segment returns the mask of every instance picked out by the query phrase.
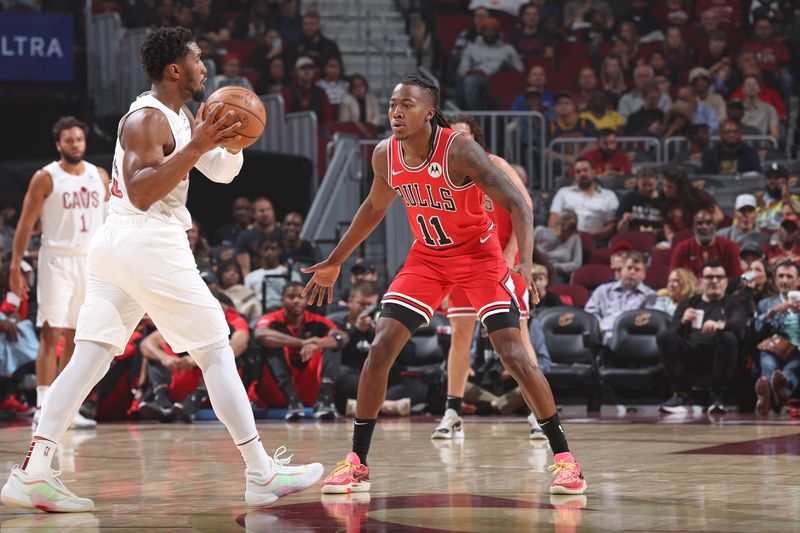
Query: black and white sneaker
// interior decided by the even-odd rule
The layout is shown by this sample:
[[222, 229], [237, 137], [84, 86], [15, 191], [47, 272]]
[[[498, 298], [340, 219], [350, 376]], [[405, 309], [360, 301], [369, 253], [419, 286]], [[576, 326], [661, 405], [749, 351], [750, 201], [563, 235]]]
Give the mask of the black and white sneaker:
[[334, 420], [336, 417], [336, 409], [333, 401], [329, 398], [322, 398], [318, 400], [313, 409], [313, 415], [315, 419], [326, 420]]
[[712, 395], [712, 399], [711, 403], [708, 408], [707, 412], [710, 414], [726, 414], [727, 410], [724, 405], [724, 403], [722, 395]]
[[174, 412], [176, 419], [191, 423], [194, 421], [197, 410], [204, 400], [205, 392], [203, 391], [194, 391], [181, 401], [174, 404]]
[[530, 414], [527, 420], [531, 427], [530, 434], [530, 440], [547, 440], [547, 438], [537, 421], [534, 415]]
[[288, 405], [286, 414], [285, 415], [285, 421], [297, 421], [305, 419], [306, 415], [304, 405], [300, 402], [290, 402]]
[[684, 396], [680, 394], [676, 393], [659, 407], [659, 411], [672, 414], [689, 414], [689, 406]]
[[439, 424], [435, 429], [431, 436], [432, 439], [461, 439], [464, 437], [463, 428], [463, 420], [454, 409], [446, 409], [446, 410]]

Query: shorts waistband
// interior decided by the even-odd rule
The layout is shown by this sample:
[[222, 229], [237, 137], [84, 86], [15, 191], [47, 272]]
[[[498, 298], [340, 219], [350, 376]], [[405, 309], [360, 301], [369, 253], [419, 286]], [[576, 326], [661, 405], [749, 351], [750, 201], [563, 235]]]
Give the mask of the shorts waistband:
[[43, 245], [40, 249], [39, 254], [49, 256], [86, 257], [88, 252], [87, 248], [77, 247], [79, 248], [67, 247], [51, 246]]
[[113, 226], [119, 226], [136, 227], [148, 225], [155, 226], [161, 228], [183, 231], [183, 227], [177, 224], [172, 224], [144, 215], [131, 215], [109, 214], [105, 222], [106, 225]]

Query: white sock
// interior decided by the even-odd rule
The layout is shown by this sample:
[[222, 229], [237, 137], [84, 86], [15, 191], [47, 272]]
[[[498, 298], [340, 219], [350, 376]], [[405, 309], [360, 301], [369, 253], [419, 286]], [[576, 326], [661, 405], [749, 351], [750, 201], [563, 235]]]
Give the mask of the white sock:
[[260, 437], [256, 436], [243, 444], [236, 444], [249, 471], [255, 473], [259, 473], [265, 476], [272, 468], [271, 461], [262, 444]]
[[23, 463], [22, 469], [26, 472], [32, 474], [44, 474], [50, 472], [52, 460], [58, 448], [56, 444], [48, 440], [42, 440], [33, 440], [29, 449], [28, 455]]
[[49, 385], [45, 385], [41, 386], [36, 386], [36, 407], [40, 409], [41, 408], [46, 394], [50, 387]]

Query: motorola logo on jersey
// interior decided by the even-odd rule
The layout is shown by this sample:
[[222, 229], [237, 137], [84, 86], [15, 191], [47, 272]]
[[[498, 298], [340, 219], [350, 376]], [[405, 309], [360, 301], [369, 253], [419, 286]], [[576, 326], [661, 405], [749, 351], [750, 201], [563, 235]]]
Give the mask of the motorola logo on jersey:
[[450, 212], [457, 211], [455, 203], [452, 196], [452, 191], [445, 187], [438, 187], [438, 194], [434, 191], [434, 187], [429, 184], [424, 184], [424, 190], [421, 190], [420, 184], [404, 184], [392, 187], [396, 193], [402, 197], [407, 207], [413, 207], [428, 208]]
[[442, 165], [437, 162], [432, 162], [428, 167], [428, 171], [429, 175], [433, 178], [440, 178], [443, 172]]

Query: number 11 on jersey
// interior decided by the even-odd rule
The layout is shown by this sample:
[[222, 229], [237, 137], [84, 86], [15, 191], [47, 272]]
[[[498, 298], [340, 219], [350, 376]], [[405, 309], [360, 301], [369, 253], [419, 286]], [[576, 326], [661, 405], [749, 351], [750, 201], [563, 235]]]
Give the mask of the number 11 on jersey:
[[[453, 244], [452, 238], [448, 237], [443, 228], [440, 220], [438, 216], [431, 216], [428, 224], [423, 215], [419, 214], [416, 218], [422, 232], [426, 245], [431, 246], [447, 246]], [[434, 240], [428, 227], [429, 224], [434, 230], [438, 240]]]

